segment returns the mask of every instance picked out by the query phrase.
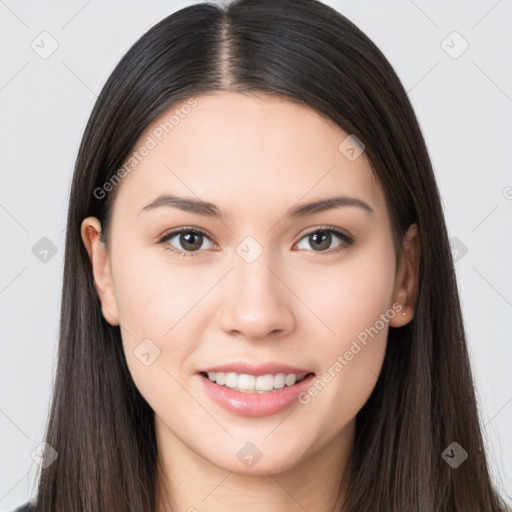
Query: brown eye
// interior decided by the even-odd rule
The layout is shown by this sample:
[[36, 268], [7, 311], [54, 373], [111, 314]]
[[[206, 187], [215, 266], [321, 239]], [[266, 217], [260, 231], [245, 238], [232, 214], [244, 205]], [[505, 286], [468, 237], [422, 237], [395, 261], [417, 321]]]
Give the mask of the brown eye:
[[[307, 240], [309, 247], [299, 247], [297, 248], [312, 250], [316, 252], [334, 252], [345, 248], [349, 246], [353, 243], [352, 239], [342, 232], [333, 228], [325, 229], [318, 229], [307, 234], [302, 238], [299, 244], [301, 244], [303, 240]], [[332, 249], [331, 245], [335, 240], [336, 238], [342, 241], [334, 246], [334, 251], [329, 251]]]
[[[185, 255], [196, 255], [192, 253], [198, 253], [202, 249], [215, 247], [214, 245], [206, 235], [205, 233], [194, 229], [186, 228], [184, 229], [176, 230], [162, 237], [159, 241], [160, 243], [164, 243], [166, 249]], [[210, 242], [210, 246], [204, 247], [206, 241]]]

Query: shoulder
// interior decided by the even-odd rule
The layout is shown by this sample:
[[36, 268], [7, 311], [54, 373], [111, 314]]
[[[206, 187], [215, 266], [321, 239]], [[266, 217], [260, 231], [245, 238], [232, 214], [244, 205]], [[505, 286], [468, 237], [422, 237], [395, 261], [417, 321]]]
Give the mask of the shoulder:
[[13, 511], [14, 512], [32, 512], [33, 510], [33, 504], [30, 502], [28, 502]]

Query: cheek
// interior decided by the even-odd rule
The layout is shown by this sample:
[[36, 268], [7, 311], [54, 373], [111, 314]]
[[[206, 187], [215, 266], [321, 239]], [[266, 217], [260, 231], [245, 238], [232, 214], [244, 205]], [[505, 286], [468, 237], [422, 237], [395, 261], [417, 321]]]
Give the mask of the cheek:
[[[394, 287], [394, 264], [393, 253], [385, 246], [383, 251], [382, 246], [378, 249], [373, 247], [356, 255], [348, 257], [337, 266], [319, 268], [301, 281], [300, 293], [306, 303], [322, 322], [318, 323], [322, 339], [328, 341], [327, 345], [341, 349], [362, 331], [370, 327], [389, 309]], [[377, 259], [374, 254], [383, 254]]]
[[[194, 309], [207, 289], [206, 283], [201, 281], [197, 273], [166, 262], [165, 255], [156, 250], [120, 249], [117, 254], [124, 254], [115, 260], [115, 272], [114, 279], [121, 331], [127, 363], [138, 388], [144, 396], [165, 384], [168, 388], [170, 378], [165, 369], [174, 375], [181, 364], [194, 349], [194, 340], [193, 329], [198, 326], [190, 321], [194, 318]], [[143, 363], [153, 361], [147, 366]], [[142, 357], [149, 352], [149, 356]]]
[[[364, 253], [340, 266], [336, 273], [331, 272], [323, 279], [317, 273], [315, 281], [327, 283], [316, 296], [310, 296], [312, 308], [331, 330], [322, 327], [323, 334], [315, 346], [321, 369], [312, 385], [299, 400], [306, 407], [311, 407], [311, 414], [319, 414], [327, 434], [332, 434], [353, 419], [368, 399], [374, 387], [381, 369], [385, 354], [389, 322], [395, 313], [391, 306], [394, 281], [394, 258], [391, 246], [381, 246], [379, 251], [374, 247], [368, 251], [367, 259]], [[383, 254], [377, 259], [374, 254]]]
[[181, 322], [199, 301], [207, 289], [207, 284], [202, 273], [197, 271], [184, 261], [182, 266], [177, 260], [171, 261], [171, 256], [166, 254], [166, 250], [162, 247], [146, 248], [136, 248], [119, 251], [124, 253], [123, 257], [117, 259], [115, 265], [116, 271], [115, 280], [116, 296], [120, 318], [127, 327], [131, 326], [133, 330], [150, 332], [158, 337], [162, 337]]

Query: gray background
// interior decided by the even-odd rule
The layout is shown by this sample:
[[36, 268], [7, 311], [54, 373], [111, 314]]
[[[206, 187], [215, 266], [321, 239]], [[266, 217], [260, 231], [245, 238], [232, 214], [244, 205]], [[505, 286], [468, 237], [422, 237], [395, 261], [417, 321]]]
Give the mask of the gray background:
[[[0, 370], [0, 512], [9, 511], [34, 494], [38, 466], [31, 457], [43, 438], [55, 365], [62, 276], [65, 222], [69, 185], [80, 138], [95, 100], [108, 75], [130, 45], [151, 26], [170, 13], [196, 2], [158, 1], [28, 1], [0, 0], [0, 161], [0, 217], [1, 225], [0, 305], [1, 347]], [[512, 235], [512, 0], [459, 1], [326, 1], [358, 25], [381, 49], [393, 65], [408, 92], [426, 138], [440, 188], [454, 254], [485, 438], [496, 483], [505, 494], [512, 495], [512, 285], [511, 273]], [[53, 44], [59, 44], [55, 52], [43, 59], [41, 53], [50, 51]], [[41, 247], [55, 246], [56, 254], [41, 252]]]

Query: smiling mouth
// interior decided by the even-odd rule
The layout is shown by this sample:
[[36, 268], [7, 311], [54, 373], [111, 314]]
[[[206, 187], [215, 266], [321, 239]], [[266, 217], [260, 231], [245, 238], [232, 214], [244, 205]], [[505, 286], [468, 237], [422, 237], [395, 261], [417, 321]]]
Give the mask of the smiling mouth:
[[254, 393], [259, 394], [276, 392], [285, 388], [291, 387], [301, 382], [309, 376], [314, 374], [314, 372], [295, 374], [291, 374], [279, 373], [256, 376], [248, 374], [240, 374], [233, 372], [206, 372], [202, 371], [200, 375], [216, 385], [245, 393]]

